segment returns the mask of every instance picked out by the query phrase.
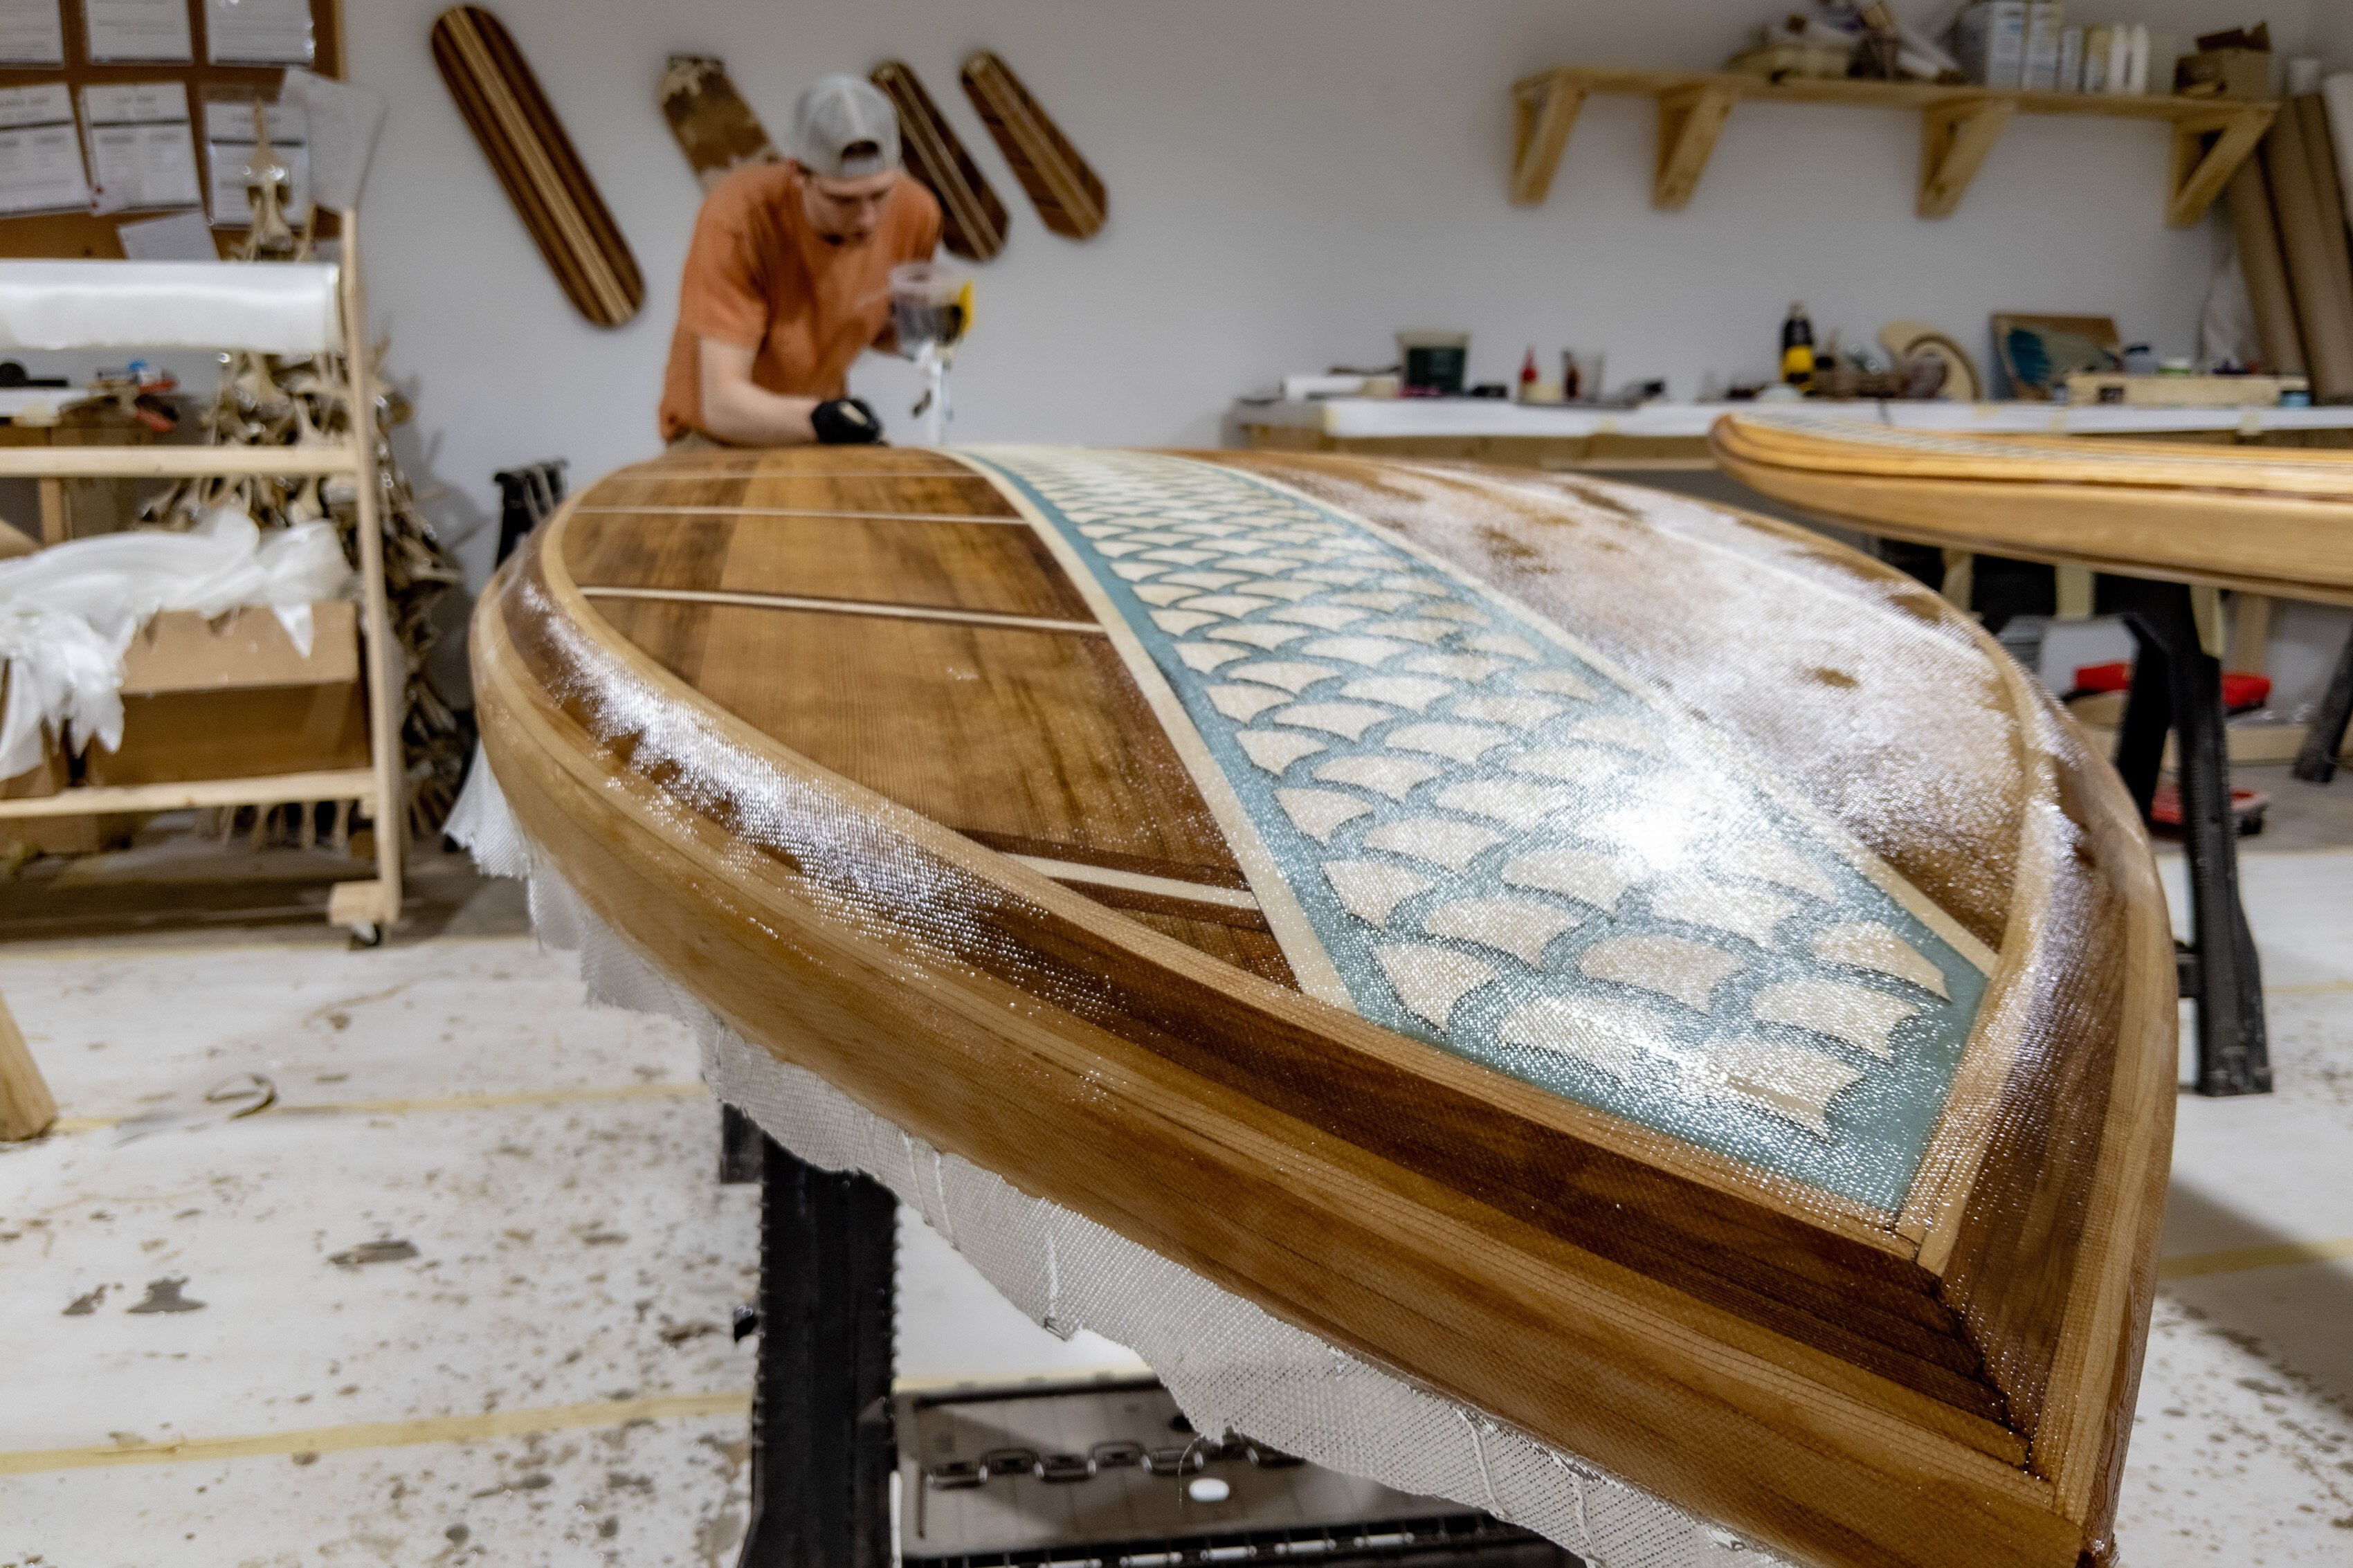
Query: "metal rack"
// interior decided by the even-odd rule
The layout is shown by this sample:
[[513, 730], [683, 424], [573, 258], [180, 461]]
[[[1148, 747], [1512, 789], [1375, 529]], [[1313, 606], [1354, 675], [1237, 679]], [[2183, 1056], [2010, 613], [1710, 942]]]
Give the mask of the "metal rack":
[[349, 369], [351, 408], [348, 433], [332, 445], [282, 448], [224, 447], [0, 447], [0, 477], [133, 479], [255, 476], [350, 478], [355, 484], [362, 633], [368, 714], [369, 764], [364, 768], [118, 786], [72, 785], [48, 795], [0, 800], [0, 820], [239, 805], [269, 806], [306, 801], [353, 801], [375, 824], [375, 878], [339, 882], [330, 896], [328, 920], [374, 942], [396, 917], [400, 907], [405, 808], [398, 721], [402, 692], [386, 597], [382, 531], [382, 495], [376, 458], [375, 387], [366, 345], [366, 314], [360, 264], [357, 214], [346, 213], [336, 279], [337, 309]]
[[[1384, 1562], [1395, 1568], [1584, 1568], [1583, 1560], [1539, 1537], [1469, 1509], [1401, 1521], [1383, 1510], [1378, 1527], [1336, 1532], [1318, 1525], [1255, 1531], [1235, 1526], [1179, 1528], [1120, 1541], [1099, 1540], [1104, 1519], [1066, 1539], [1037, 1539], [1022, 1549], [971, 1552], [934, 1543], [930, 1551], [893, 1525], [893, 1474], [918, 1506], [926, 1487], [965, 1484], [903, 1461], [901, 1408], [995, 1397], [965, 1391], [928, 1397], [892, 1394], [892, 1363], [896, 1314], [897, 1200], [871, 1175], [811, 1167], [765, 1134], [744, 1111], [723, 1105], [720, 1181], [762, 1187], [759, 1279], [754, 1305], [738, 1309], [735, 1337], [760, 1336], [750, 1426], [750, 1519], [735, 1568], [886, 1568], [898, 1560], [932, 1568], [1193, 1568], [1206, 1563], [1303, 1557], [1336, 1563]], [[1174, 1475], [1197, 1473], [1212, 1449], [1194, 1442], [1178, 1452]], [[1050, 1491], [1072, 1474], [1050, 1475], [1040, 1455], [1026, 1456], [1039, 1488]], [[1250, 1468], [1298, 1465], [1286, 1456], [1250, 1455]], [[1050, 1393], [1032, 1384], [1006, 1393], [1035, 1401]], [[1141, 1475], [1155, 1474], [1160, 1456], [1137, 1453]], [[1357, 1489], [1426, 1505], [1366, 1482]], [[1084, 1397], [1114, 1386], [1097, 1384], [1078, 1392]], [[1101, 1454], [1084, 1463], [1092, 1478]], [[1156, 1378], [1131, 1385], [1158, 1389]]]

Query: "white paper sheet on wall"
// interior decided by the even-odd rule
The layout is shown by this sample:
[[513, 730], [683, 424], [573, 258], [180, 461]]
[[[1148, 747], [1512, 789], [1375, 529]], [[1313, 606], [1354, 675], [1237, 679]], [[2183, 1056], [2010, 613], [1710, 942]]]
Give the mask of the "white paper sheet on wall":
[[93, 210], [101, 213], [199, 206], [201, 197], [185, 87], [177, 81], [85, 86], [82, 89], [82, 110], [95, 192]]
[[135, 261], [210, 261], [218, 259], [218, 251], [204, 213], [185, 212], [118, 224], [116, 232], [126, 258]]
[[185, 0], [83, 0], [86, 46], [90, 60], [99, 63], [189, 63], [194, 60], [190, 13]]
[[239, 142], [251, 144], [256, 139], [255, 108], [260, 107], [267, 133], [272, 142], [308, 143], [308, 115], [303, 106], [296, 103], [252, 98], [206, 99], [202, 105], [204, 137], [208, 142]]
[[315, 44], [310, 0], [206, 0], [207, 59], [214, 63], [310, 65], [314, 59]]
[[[248, 191], [250, 166], [258, 150], [248, 130], [242, 141], [208, 140], [206, 149], [208, 178], [207, 203], [214, 226], [225, 228], [250, 227], [252, 211]], [[309, 149], [299, 142], [280, 141], [273, 132], [272, 151], [276, 162], [288, 171], [290, 196], [284, 213], [290, 222], [299, 225], [311, 202]]]
[[288, 220], [298, 223], [311, 202], [308, 118], [302, 105], [288, 102], [259, 102], [250, 100], [207, 100], [202, 108], [207, 177], [207, 204], [215, 227], [241, 228], [251, 226], [251, 205], [248, 195], [248, 170], [257, 152], [256, 108], [261, 108], [275, 162], [288, 170], [290, 195], [286, 210]]
[[291, 68], [284, 73], [280, 100], [301, 106], [308, 119], [314, 200], [322, 206], [343, 213], [356, 208], [376, 137], [385, 116], [385, 101], [380, 93]]
[[65, 60], [60, 0], [0, 0], [0, 66], [61, 66]]
[[63, 81], [0, 89], [0, 214], [13, 215], [87, 209], [90, 196], [69, 89]]

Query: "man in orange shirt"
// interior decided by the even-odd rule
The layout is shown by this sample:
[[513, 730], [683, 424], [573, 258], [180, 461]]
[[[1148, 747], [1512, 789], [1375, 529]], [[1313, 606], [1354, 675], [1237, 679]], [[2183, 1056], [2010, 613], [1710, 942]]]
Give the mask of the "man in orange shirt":
[[772, 446], [879, 441], [881, 426], [867, 404], [847, 395], [847, 370], [864, 349], [892, 342], [888, 275], [897, 264], [930, 258], [942, 231], [936, 199], [900, 171], [900, 129], [889, 100], [862, 79], [832, 75], [807, 89], [797, 103], [788, 160], [738, 169], [715, 187], [702, 205], [684, 268], [679, 313], [659, 413], [662, 435], [670, 446]]

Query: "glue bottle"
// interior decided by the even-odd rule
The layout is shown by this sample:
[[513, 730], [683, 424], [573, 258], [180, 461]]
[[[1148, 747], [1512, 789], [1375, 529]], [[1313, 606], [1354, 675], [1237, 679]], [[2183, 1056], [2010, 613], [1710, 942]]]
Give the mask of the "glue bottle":
[[1816, 365], [1813, 330], [1802, 302], [1793, 302], [1782, 329], [1781, 341], [1781, 378], [1787, 384], [1803, 390], [1810, 387]]

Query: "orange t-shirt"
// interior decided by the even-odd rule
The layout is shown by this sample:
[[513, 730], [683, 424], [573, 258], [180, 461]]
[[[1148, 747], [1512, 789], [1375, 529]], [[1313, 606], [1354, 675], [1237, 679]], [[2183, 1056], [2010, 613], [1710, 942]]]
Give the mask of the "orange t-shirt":
[[860, 352], [886, 336], [891, 323], [887, 273], [900, 263], [930, 258], [941, 234], [940, 208], [932, 195], [910, 176], [898, 181], [875, 234], [862, 246], [833, 245], [811, 230], [802, 210], [802, 175], [794, 164], [770, 163], [738, 169], [714, 188], [702, 207], [683, 269], [679, 313], [659, 416], [665, 441], [702, 426], [700, 338], [756, 350], [751, 378], [757, 386], [778, 395], [830, 398], [845, 395], [847, 371]]

